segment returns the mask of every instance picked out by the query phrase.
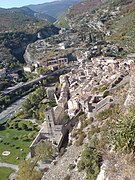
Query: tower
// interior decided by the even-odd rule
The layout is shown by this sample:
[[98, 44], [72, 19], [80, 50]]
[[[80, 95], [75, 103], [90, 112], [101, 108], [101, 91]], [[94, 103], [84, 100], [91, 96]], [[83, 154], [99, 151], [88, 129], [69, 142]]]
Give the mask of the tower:
[[49, 107], [45, 109], [45, 116], [47, 128], [48, 133], [52, 139], [53, 137], [54, 139], [54, 135], [55, 133], [54, 134], [55, 127], [55, 123], [54, 125], [55, 119], [53, 108]]

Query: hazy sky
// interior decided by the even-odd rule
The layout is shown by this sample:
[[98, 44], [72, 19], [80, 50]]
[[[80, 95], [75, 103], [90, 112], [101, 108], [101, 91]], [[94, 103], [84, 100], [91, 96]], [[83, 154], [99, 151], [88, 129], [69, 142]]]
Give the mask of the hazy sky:
[[0, 7], [6, 8], [15, 7], [19, 7], [31, 4], [38, 4], [46, 2], [55, 1], [53, 0], [0, 0]]

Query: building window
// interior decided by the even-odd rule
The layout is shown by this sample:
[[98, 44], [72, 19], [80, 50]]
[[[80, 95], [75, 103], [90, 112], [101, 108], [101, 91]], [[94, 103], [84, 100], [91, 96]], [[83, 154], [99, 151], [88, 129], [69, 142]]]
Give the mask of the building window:
[[50, 118], [48, 114], [48, 121], [50, 121]]
[[49, 123], [50, 128], [52, 128], [51, 125], [51, 123]]

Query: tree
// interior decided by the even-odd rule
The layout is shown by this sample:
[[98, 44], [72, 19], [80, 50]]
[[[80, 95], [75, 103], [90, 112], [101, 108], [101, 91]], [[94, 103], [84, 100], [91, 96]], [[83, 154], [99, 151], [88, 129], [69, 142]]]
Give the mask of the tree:
[[13, 125], [14, 130], [15, 129], [18, 129], [18, 123], [15, 122]]
[[29, 129], [28, 128], [27, 125], [23, 123], [22, 125], [22, 129], [25, 130]]
[[29, 98], [28, 98], [24, 101], [23, 106], [24, 111], [27, 111], [32, 108], [32, 106], [31, 102]]
[[41, 141], [37, 146], [35, 150], [35, 153], [37, 158], [42, 160], [45, 161], [46, 161], [52, 158], [53, 153], [53, 149], [52, 144], [50, 141]]
[[37, 70], [38, 75], [43, 75], [47, 73], [48, 69], [47, 67], [39, 67]]
[[41, 98], [45, 98], [44, 97], [46, 93], [45, 92], [45, 88], [44, 87], [40, 87], [36, 90], [36, 94]]
[[30, 160], [24, 161], [23, 160], [19, 166], [19, 169], [17, 173], [16, 180], [41, 180], [42, 176], [41, 172], [35, 169], [35, 168], [37, 164], [37, 159], [35, 159], [32, 161]]
[[10, 96], [6, 96], [5, 95], [4, 100], [5, 105], [8, 105], [10, 101]]

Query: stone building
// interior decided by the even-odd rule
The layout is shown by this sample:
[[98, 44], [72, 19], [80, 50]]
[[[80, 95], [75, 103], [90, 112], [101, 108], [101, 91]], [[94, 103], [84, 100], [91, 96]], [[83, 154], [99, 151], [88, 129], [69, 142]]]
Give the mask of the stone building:
[[4, 68], [2, 69], [0, 69], [0, 78], [4, 78], [6, 75], [6, 69]]
[[62, 132], [61, 134], [62, 127], [64, 123], [64, 118], [65, 114], [63, 108], [59, 106], [57, 106], [53, 108], [47, 108], [45, 111], [45, 117], [46, 121], [47, 133], [49, 138], [53, 143], [58, 144], [59, 144], [60, 138], [61, 140]]
[[58, 146], [63, 136], [62, 132], [62, 128], [65, 123], [64, 121], [65, 113], [63, 108], [59, 106], [57, 106], [53, 108], [49, 107], [45, 109], [45, 121], [42, 125], [42, 127], [37, 136], [32, 143], [30, 147], [31, 155], [31, 157], [33, 157], [35, 153], [35, 148], [38, 143], [43, 140], [47, 140], [51, 141], [54, 145]]
[[23, 69], [25, 72], [32, 72], [34, 69], [34, 67], [30, 65], [26, 65], [28, 66], [24, 66]]

